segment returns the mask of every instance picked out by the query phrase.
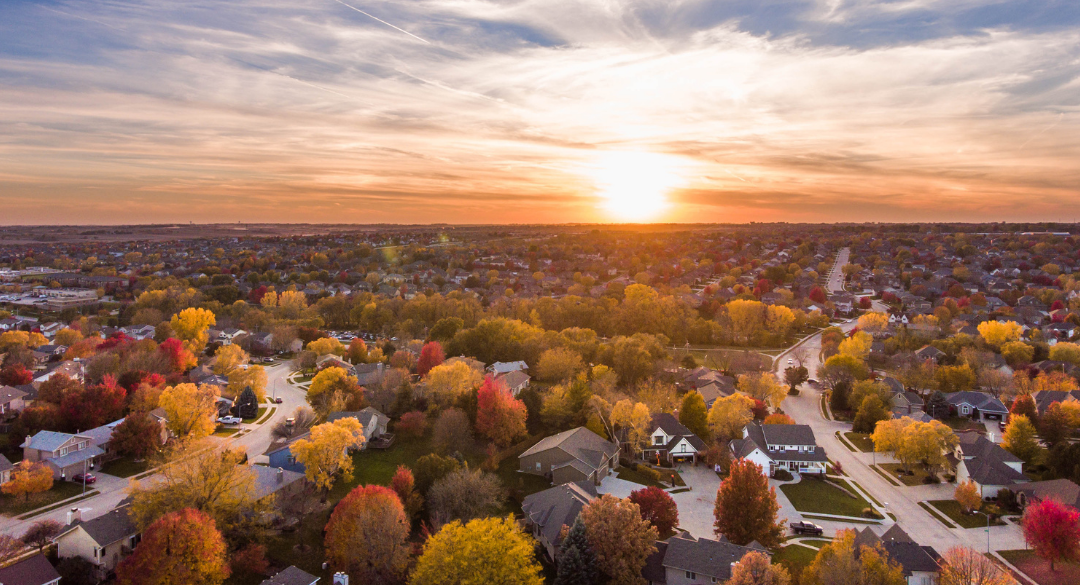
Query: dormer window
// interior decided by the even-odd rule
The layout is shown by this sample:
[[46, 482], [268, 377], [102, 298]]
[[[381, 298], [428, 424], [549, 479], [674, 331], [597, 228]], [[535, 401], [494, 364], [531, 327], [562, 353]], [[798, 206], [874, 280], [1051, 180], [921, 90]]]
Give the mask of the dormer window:
[[662, 445], [664, 444], [663, 439], [664, 441], [664, 437], [662, 435], [658, 435], [653, 437], [653, 445]]

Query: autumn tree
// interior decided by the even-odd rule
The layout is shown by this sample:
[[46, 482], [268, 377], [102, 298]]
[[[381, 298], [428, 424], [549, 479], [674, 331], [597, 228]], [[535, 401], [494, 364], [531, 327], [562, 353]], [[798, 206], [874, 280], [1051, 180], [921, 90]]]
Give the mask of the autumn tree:
[[421, 494], [426, 494], [435, 483], [461, 467], [461, 463], [455, 458], [430, 453], [417, 459], [412, 465], [416, 487]]
[[745, 554], [731, 569], [731, 576], [725, 585], [790, 585], [791, 577], [787, 569], [782, 564], [772, 564], [769, 557], [764, 553], [753, 551]]
[[832, 585], [841, 583], [851, 585], [907, 585], [901, 566], [896, 562], [891, 560], [880, 544], [876, 546], [862, 546], [856, 551], [855, 539], [856, 531], [849, 529], [838, 531], [833, 541], [824, 545], [818, 552], [813, 561], [803, 571], [801, 582], [807, 585]]
[[655, 543], [659, 531], [642, 518], [639, 506], [632, 502], [605, 494], [586, 505], [580, 513], [589, 544], [596, 558], [597, 568], [614, 583], [635, 583], [639, 581], [641, 570], [648, 556], [656, 550]]
[[218, 375], [227, 376], [232, 372], [249, 362], [250, 356], [238, 344], [231, 344], [220, 347], [215, 354], [215, 359], [213, 367], [213, 371]]
[[853, 431], [860, 433], [872, 433], [878, 422], [883, 421], [890, 420], [892, 416], [887, 404], [878, 395], [870, 395], [863, 398], [862, 402], [858, 407], [853, 423]]
[[391, 479], [390, 487], [397, 495], [403, 506], [410, 520], [414, 519], [416, 515], [420, 510], [423, 504], [423, 498], [415, 488], [415, 480], [411, 469], [403, 464], [400, 464]]
[[120, 585], [171, 585], [177, 583], [188, 585], [220, 585], [231, 573], [227, 558], [227, 545], [213, 518], [195, 509], [187, 508], [163, 516], [143, 530], [141, 540], [135, 550], [116, 567], [117, 580]]
[[957, 501], [964, 513], [968, 514], [972, 513], [980, 508], [982, 504], [982, 495], [978, 485], [972, 479], [958, 484], [954, 491], [954, 499]]
[[1006, 450], [1029, 464], [1036, 462], [1042, 450], [1038, 442], [1036, 429], [1029, 419], [1023, 415], [1012, 415], [1003, 435], [1001, 446]]
[[342, 356], [346, 353], [346, 348], [338, 339], [330, 337], [323, 337], [310, 342], [306, 345], [305, 349], [314, 353], [319, 356], [330, 354]]
[[[1022, 394], [1015, 399], [1010, 409], [1010, 419], [1020, 416], [1025, 416], [1030, 422], [1038, 419], [1037, 407], [1031, 394]], [[1027, 373], [1017, 373], [1025, 377]]]
[[985, 321], [977, 326], [978, 332], [987, 344], [994, 348], [1000, 348], [1007, 343], [1019, 341], [1023, 332], [1022, 327], [1017, 323], [1013, 321]]
[[326, 495], [339, 475], [346, 481], [352, 480], [353, 462], [349, 451], [361, 447], [365, 440], [362, 426], [355, 418], [346, 417], [337, 420], [312, 427], [309, 437], [299, 439], [293, 442], [290, 449], [297, 462], [304, 466], [306, 478]]
[[346, 409], [347, 403], [351, 400], [356, 400], [355, 395], [363, 396], [356, 376], [350, 376], [344, 368], [334, 366], [326, 368], [315, 375], [309, 386], [306, 397], [308, 402], [316, 413], [325, 418], [329, 413]]
[[12, 496], [23, 496], [24, 501], [28, 500], [30, 495], [43, 492], [52, 488], [54, 479], [52, 470], [46, 463], [24, 460], [19, 462], [12, 468], [9, 481], [0, 486], [2, 493]]
[[965, 546], [956, 546], [951, 548], [942, 555], [942, 561], [940, 565], [939, 585], [1015, 585], [1016, 581], [997, 564], [982, 553]]
[[216, 324], [216, 319], [214, 313], [206, 309], [190, 307], [183, 310], [172, 317], [170, 325], [174, 333], [183, 343], [185, 349], [195, 354], [201, 353], [208, 342], [208, 329]]
[[251, 365], [245, 368], [238, 368], [232, 371], [228, 376], [228, 392], [233, 396], [238, 396], [247, 388], [251, 388], [255, 395], [258, 402], [263, 403], [266, 398], [266, 389], [268, 381], [267, 375], [264, 368], [260, 365]]
[[772, 373], [763, 372], [749, 375], [740, 375], [738, 379], [738, 387], [740, 391], [751, 397], [765, 402], [774, 408], [778, 408], [788, 392]]
[[216, 428], [219, 392], [216, 386], [208, 385], [197, 386], [189, 382], [168, 387], [160, 394], [159, 403], [165, 411], [166, 423], [169, 430], [175, 436], [185, 440], [197, 440], [211, 435]]
[[708, 413], [704, 399], [700, 393], [695, 390], [691, 390], [684, 396], [679, 413], [679, 421], [691, 431], [700, 438], [707, 441], [710, 437], [708, 422]]
[[560, 383], [565, 382], [584, 369], [585, 365], [580, 354], [573, 350], [565, 348], [554, 348], [545, 351], [541, 354], [537, 364], [537, 377], [542, 381], [554, 383]]
[[1066, 410], [1062, 408], [1062, 403], [1055, 402], [1050, 405], [1042, 416], [1038, 420], [1038, 433], [1040, 438], [1045, 442], [1048, 447], [1052, 447], [1060, 443], [1067, 441], [1071, 434], [1073, 427], [1070, 415]]
[[345, 571], [362, 583], [391, 583], [400, 581], [404, 575], [409, 561], [410, 547], [409, 541], [410, 523], [400, 499], [392, 490], [386, 487], [374, 485], [365, 486], [361, 485], [353, 489], [337, 504], [325, 528], [325, 543], [326, 557], [334, 571]]
[[624, 440], [633, 452], [638, 452], [648, 444], [651, 422], [651, 416], [648, 409], [644, 404], [628, 399], [618, 401], [613, 407], [610, 416], [610, 423], [624, 433]]
[[763, 424], [769, 424], [792, 425], [796, 424], [796, 421], [791, 417], [782, 413], [775, 413], [770, 415], [763, 420]]
[[441, 344], [437, 341], [429, 341], [423, 345], [417, 362], [416, 371], [420, 376], [426, 376], [433, 368], [442, 364], [445, 360], [445, 355]]
[[429, 395], [434, 402], [443, 407], [451, 405], [462, 395], [472, 390], [481, 384], [483, 378], [481, 374], [462, 361], [455, 361], [451, 363], [444, 363], [431, 369], [425, 379]]
[[22, 542], [28, 546], [33, 546], [41, 550], [51, 543], [52, 539], [58, 535], [62, 531], [63, 527], [59, 522], [49, 519], [42, 519], [34, 522], [23, 534], [20, 538]]
[[678, 509], [674, 501], [667, 492], [657, 487], [650, 486], [632, 492], [629, 496], [629, 501], [638, 505], [643, 519], [651, 523], [661, 535], [670, 534], [678, 523]]
[[840, 343], [838, 347], [839, 355], [851, 357], [861, 361], [866, 359], [869, 355], [873, 340], [870, 334], [862, 331], [858, 331]]
[[1073, 561], [1080, 560], [1080, 513], [1073, 507], [1063, 504], [1051, 497], [1035, 503], [1031, 503], [1026, 507], [1021, 523], [1026, 541], [1034, 547], [1036, 554], [1048, 562], [1052, 572], [1056, 561]]
[[560, 545], [556, 578], [553, 585], [594, 585], [597, 580], [596, 558], [589, 543], [584, 523], [579, 514]]
[[477, 394], [477, 403], [476, 426], [479, 433], [500, 446], [507, 446], [516, 439], [527, 434], [526, 427], [527, 410], [523, 402], [515, 398], [505, 386], [489, 376], [486, 377]]
[[860, 316], [857, 321], [858, 330], [866, 332], [871, 335], [884, 333], [888, 330], [889, 322], [889, 318], [887, 314], [879, 312], [867, 312]]
[[729, 439], [740, 437], [744, 427], [753, 420], [753, 399], [737, 393], [730, 396], [716, 399], [708, 414], [708, 426], [714, 438], [723, 439]]
[[428, 493], [427, 502], [433, 526], [438, 527], [454, 520], [466, 521], [487, 515], [497, 510], [505, 502], [506, 493], [497, 475], [483, 471], [464, 468], [452, 471], [434, 483]]
[[446, 453], [458, 450], [464, 451], [473, 444], [473, 436], [468, 415], [462, 410], [458, 408], [450, 408], [441, 412], [433, 425], [431, 442], [434, 450], [440, 453]]
[[714, 531], [718, 536], [722, 535], [735, 544], [745, 545], [755, 540], [767, 547], [777, 546], [783, 533], [783, 525], [777, 518], [779, 507], [774, 488], [769, 487], [768, 480], [760, 466], [749, 460], [737, 459], [731, 464], [728, 477], [722, 481], [717, 493], [714, 511]]
[[800, 366], [790, 366], [784, 369], [784, 381], [789, 385], [789, 393], [793, 394], [797, 392], [797, 386], [804, 383], [809, 380], [809, 373], [806, 367]]
[[187, 348], [181, 340], [174, 338], [169, 338], [162, 342], [158, 347], [159, 354], [163, 356], [171, 367], [172, 371], [178, 373], [186, 371], [197, 364], [197, 359], [192, 351]]
[[533, 539], [521, 531], [513, 517], [501, 518], [486, 518], [473, 520], [464, 525], [458, 520], [445, 526], [425, 543], [410, 579], [411, 585], [458, 585], [466, 583], [487, 583], [505, 585], [542, 585], [541, 568], [535, 557]]
[[136, 411], [130, 413], [121, 423], [114, 428], [109, 441], [110, 450], [122, 456], [127, 456], [137, 460], [143, 460], [159, 452], [163, 445], [161, 437], [162, 431], [160, 424], [146, 412]]

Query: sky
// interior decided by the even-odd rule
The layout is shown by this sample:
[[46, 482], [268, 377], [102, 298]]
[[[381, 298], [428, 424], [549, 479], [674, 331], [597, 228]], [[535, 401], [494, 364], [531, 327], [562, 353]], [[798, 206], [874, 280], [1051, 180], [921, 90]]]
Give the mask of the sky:
[[447, 223], [849, 221], [1080, 221], [1080, 3], [1073, 0], [216, 0], [110, 0], [48, 1], [4, 0], [0, 2], [0, 224], [103, 224], [185, 222]]

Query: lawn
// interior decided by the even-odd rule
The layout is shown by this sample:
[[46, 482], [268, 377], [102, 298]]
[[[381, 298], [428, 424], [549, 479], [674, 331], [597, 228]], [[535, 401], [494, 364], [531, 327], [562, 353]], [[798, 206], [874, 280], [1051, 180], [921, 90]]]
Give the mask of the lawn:
[[267, 407], [260, 407], [255, 417], [251, 418], [242, 419], [242, 423], [248, 424], [252, 423], [258, 420], [263, 416], [267, 409]]
[[[973, 514], [963, 514], [960, 507], [959, 503], [954, 500], [936, 500], [934, 501], [928, 501], [929, 504], [945, 515], [956, 524], [965, 529], [987, 527], [987, 516], [980, 512]], [[990, 524], [992, 527], [1006, 524], [999, 519], [995, 519]]]
[[103, 466], [100, 472], [119, 477], [126, 478], [134, 476], [144, 472], [148, 470], [149, 466], [148, 461], [136, 462], [130, 457], [124, 457], [107, 462]]
[[929, 475], [925, 468], [915, 466], [912, 470], [915, 475], [910, 475], [903, 473], [901, 464], [895, 463], [889, 463], [887, 464], [879, 464], [879, 467], [887, 473], [892, 478], [897, 479], [907, 486], [914, 486], [925, 485], [924, 481]]
[[1033, 550], [1004, 550], [997, 553], [1014, 565], [1040, 585], [1068, 585], [1080, 583], [1080, 564], [1057, 562], [1054, 566], [1054, 571], [1050, 571], [1050, 564], [1036, 556]]
[[[26, 500], [21, 496], [0, 495], [0, 514], [11, 516], [17, 516], [36, 509], [54, 504], [63, 500], [83, 494], [83, 487], [81, 483], [66, 482], [56, 481], [51, 489], [45, 492], [30, 495]], [[87, 491], [91, 490], [94, 486], [87, 486]]]
[[863, 452], [873, 452], [874, 446], [869, 434], [863, 433], [847, 432], [843, 435], [850, 443]]
[[665, 488], [666, 486], [652, 480], [644, 474], [641, 473], [626, 466], [621, 466], [616, 471], [618, 478], [628, 481], [646, 486], [652, 486], [661, 488]]
[[800, 482], [792, 484], [785, 484], [779, 487], [798, 511], [811, 513], [840, 515], [844, 516], [861, 517], [864, 508], [870, 507], [870, 503], [856, 494], [854, 498], [849, 496], [839, 489], [820, 480], [812, 479], [804, 476]]
[[225, 437], [229, 437], [237, 433], [242, 429], [239, 428], [220, 428], [214, 432], [212, 436]]
[[887, 473], [878, 465], [872, 465], [871, 468], [877, 474], [884, 478], [890, 483], [895, 486], [899, 486], [903, 485], [894, 474]]
[[951, 428], [958, 431], [973, 429], [979, 430], [985, 428], [983, 424], [972, 420], [972, 419], [964, 417], [951, 417], [942, 421]]
[[803, 569], [813, 561], [817, 554], [817, 550], [794, 544], [780, 548], [772, 557], [772, 562], [782, 564], [794, 578], [802, 573]]

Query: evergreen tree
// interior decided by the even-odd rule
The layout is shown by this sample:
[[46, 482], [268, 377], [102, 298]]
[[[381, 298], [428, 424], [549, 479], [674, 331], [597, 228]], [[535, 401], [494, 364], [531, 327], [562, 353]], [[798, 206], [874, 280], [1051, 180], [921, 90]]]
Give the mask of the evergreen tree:
[[595, 556], [589, 546], [584, 524], [579, 517], [568, 532], [560, 547], [557, 575], [554, 585], [593, 585], [597, 580], [596, 561]]
[[830, 394], [830, 408], [833, 414], [849, 410], [848, 399], [851, 392], [851, 383], [843, 379], [834, 386]]

